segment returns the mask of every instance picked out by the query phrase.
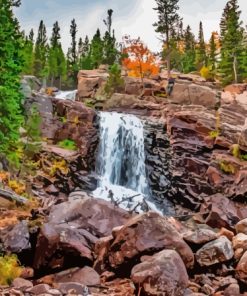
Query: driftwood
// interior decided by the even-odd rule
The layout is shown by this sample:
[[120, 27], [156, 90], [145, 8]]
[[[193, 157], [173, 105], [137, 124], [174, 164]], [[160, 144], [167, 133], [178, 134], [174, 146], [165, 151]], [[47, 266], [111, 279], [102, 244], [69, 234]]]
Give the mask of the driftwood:
[[20, 205], [26, 204], [29, 201], [24, 197], [20, 196], [13, 192], [7, 190], [1, 189], [0, 190], [0, 197], [1, 197], [11, 202], [15, 202]]

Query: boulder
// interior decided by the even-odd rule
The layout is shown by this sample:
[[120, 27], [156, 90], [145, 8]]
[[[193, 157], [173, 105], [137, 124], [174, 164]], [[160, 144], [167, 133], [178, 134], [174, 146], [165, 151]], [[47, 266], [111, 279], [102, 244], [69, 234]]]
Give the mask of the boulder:
[[238, 233], [242, 233], [247, 234], [247, 218], [244, 219], [238, 222], [235, 226], [236, 232]]
[[238, 233], [235, 237], [234, 236], [232, 242], [235, 254], [235, 258], [238, 259], [240, 259], [245, 251], [247, 251], [247, 235], [242, 233]]
[[247, 84], [243, 84], [245, 83], [241, 84], [232, 84], [225, 87], [224, 90], [225, 92], [229, 92], [233, 94], [241, 94], [245, 91], [247, 90]]
[[33, 283], [31, 281], [21, 278], [15, 278], [12, 283], [11, 286], [17, 289], [23, 290], [21, 291], [28, 289], [26, 288], [31, 288], [33, 287]]
[[78, 95], [78, 100], [81, 101], [85, 100], [85, 98], [88, 98], [93, 97], [96, 91], [104, 81], [106, 81], [109, 75], [105, 69], [97, 69], [93, 70], [83, 70], [79, 71], [78, 76], [78, 90], [77, 97]]
[[172, 296], [174, 295], [179, 296], [183, 296], [186, 289], [188, 285], [188, 277], [186, 269], [184, 264], [181, 258], [177, 252], [173, 250], [164, 250], [147, 259], [143, 262], [135, 266], [134, 267], [131, 272], [131, 278], [135, 284], [142, 288], [146, 295], [161, 295]]
[[200, 228], [186, 232], [183, 236], [184, 240], [187, 242], [195, 244], [204, 244], [213, 240], [217, 239], [218, 236], [216, 232], [210, 229], [204, 228]]
[[[56, 205], [52, 207], [46, 223], [42, 227], [38, 238], [35, 255], [34, 264], [34, 268], [37, 269], [48, 266], [52, 268], [62, 267], [67, 264], [68, 265], [72, 264], [73, 260], [86, 260], [93, 262], [93, 250], [98, 238], [109, 235], [114, 227], [124, 224], [131, 216], [128, 212], [115, 207], [109, 202], [99, 199], [92, 198], [83, 193], [78, 192], [70, 196], [69, 201]], [[59, 258], [57, 255], [58, 251], [60, 254]]]
[[39, 283], [49, 284], [54, 283], [52, 284], [71, 282], [77, 282], [87, 286], [87, 285], [92, 286], [96, 286], [100, 284], [100, 277], [96, 271], [93, 268], [86, 266], [82, 268], [72, 268], [55, 274], [49, 275], [43, 277], [38, 280]]
[[30, 237], [29, 232], [27, 221], [26, 222], [25, 220], [21, 222], [12, 227], [8, 228], [4, 230], [2, 236], [1, 234], [1, 239], [3, 242], [4, 249], [8, 252], [19, 253], [23, 251], [30, 250], [31, 246], [29, 241]]
[[231, 228], [241, 219], [242, 215], [241, 211], [239, 209], [234, 202], [233, 202], [227, 198], [220, 194], [216, 194], [211, 196], [204, 199], [204, 202], [201, 207], [201, 213], [209, 212], [205, 221], [206, 223], [212, 227], [216, 227], [221, 228], [219, 227]]
[[231, 242], [224, 236], [221, 236], [221, 237], [204, 245], [203, 247], [196, 252], [196, 259], [198, 263], [202, 266], [209, 266], [213, 265], [217, 263], [224, 262], [229, 260], [232, 259], [232, 258], [234, 254]]
[[122, 227], [113, 231], [113, 239], [110, 241], [108, 240], [96, 249], [96, 254], [100, 256], [94, 265], [103, 267], [105, 262], [109, 262], [110, 266], [115, 269], [120, 268], [125, 264], [132, 264], [144, 254], [152, 254], [155, 252], [165, 249], [171, 249], [175, 250], [179, 253], [185, 264], [189, 268], [193, 267], [194, 261], [194, 257], [193, 253], [189, 247], [184, 241], [182, 237], [169, 219], [154, 212], [150, 212], [136, 216], [131, 219]]
[[247, 250], [241, 258], [237, 265], [236, 270], [236, 277], [240, 280], [245, 283], [247, 283]]

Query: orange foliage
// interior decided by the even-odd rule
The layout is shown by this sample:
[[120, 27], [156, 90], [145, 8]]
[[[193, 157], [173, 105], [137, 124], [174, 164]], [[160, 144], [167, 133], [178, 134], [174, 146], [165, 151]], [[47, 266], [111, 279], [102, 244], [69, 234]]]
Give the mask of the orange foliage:
[[127, 68], [128, 72], [128, 76], [141, 78], [148, 77], [151, 75], [155, 75], [159, 73], [159, 67], [156, 61], [156, 57], [155, 56], [143, 43], [139, 38], [137, 39], [132, 39], [131, 40], [129, 36], [124, 37], [124, 42], [125, 46], [122, 53], [128, 57], [124, 58], [122, 62], [123, 66]]

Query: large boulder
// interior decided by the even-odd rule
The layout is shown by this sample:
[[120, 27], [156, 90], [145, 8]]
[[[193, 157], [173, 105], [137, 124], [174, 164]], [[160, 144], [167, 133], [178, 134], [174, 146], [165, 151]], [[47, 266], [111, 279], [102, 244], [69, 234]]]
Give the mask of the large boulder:
[[70, 197], [68, 201], [52, 207], [51, 211], [46, 223], [42, 227], [38, 238], [35, 255], [34, 268], [39, 269], [45, 267], [55, 268], [73, 264], [73, 260], [82, 260], [93, 261], [93, 250], [98, 238], [109, 235], [114, 227], [124, 224], [132, 216], [127, 212], [115, 207], [109, 202], [99, 199], [95, 199], [90, 197], [85, 194], [75, 194]]
[[83, 70], [79, 71], [78, 76], [78, 91], [77, 95], [79, 101], [83, 101], [86, 99], [84, 98], [89, 98], [93, 96], [96, 92], [96, 91], [107, 79], [109, 75], [105, 69], [96, 69], [94, 70]]
[[3, 230], [1, 234], [0, 235], [0, 239], [2, 242], [4, 251], [8, 252], [19, 253], [23, 251], [30, 250], [31, 248], [29, 231], [27, 221], [24, 220], [12, 227], [11, 226]]
[[185, 264], [190, 269], [194, 263], [194, 255], [190, 248], [184, 241], [181, 234], [177, 230], [170, 219], [163, 217], [157, 213], [153, 212], [149, 212], [137, 216], [131, 219], [123, 226], [114, 230], [112, 234], [113, 238], [110, 237], [106, 240], [97, 242], [96, 251], [98, 258], [95, 264], [95, 267], [100, 270], [109, 262], [109, 264], [112, 268], [117, 269], [126, 264], [132, 264], [142, 256], [148, 253], [149, 254], [165, 249], [171, 249], [175, 250], [179, 253]]
[[225, 236], [221, 236], [221, 237], [204, 245], [203, 247], [196, 252], [196, 259], [198, 263], [202, 266], [209, 266], [213, 265], [217, 263], [224, 262], [229, 260], [232, 259], [232, 258], [234, 254], [231, 242]]
[[174, 295], [179, 296], [183, 296], [186, 289], [188, 285], [188, 277], [186, 269], [184, 264], [181, 258], [177, 252], [173, 250], [164, 250], [146, 259], [141, 263], [135, 266], [134, 267], [131, 272], [131, 277], [134, 283], [143, 289], [146, 295], [161, 295], [172, 296]]

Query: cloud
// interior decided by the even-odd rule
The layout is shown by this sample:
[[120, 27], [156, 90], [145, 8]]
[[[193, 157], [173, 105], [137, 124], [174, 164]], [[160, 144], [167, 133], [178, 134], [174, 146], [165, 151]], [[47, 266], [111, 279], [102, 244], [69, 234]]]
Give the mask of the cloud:
[[[62, 43], [66, 51], [70, 43], [70, 36], [69, 32], [71, 19], [75, 17], [78, 27], [78, 37], [85, 38], [86, 34], [92, 37], [98, 27], [103, 31], [106, 30], [102, 20], [106, 17], [107, 9], [111, 8], [114, 10], [113, 17], [113, 26], [115, 30], [117, 38], [120, 42], [123, 35], [127, 34], [133, 37], [140, 37], [152, 50], [156, 51], [161, 48], [161, 44], [152, 24], [157, 20], [157, 13], [153, 9], [156, 5], [156, 0], [132, 0], [128, 1], [116, 0], [55, 0], [44, 0], [40, 1], [32, 0], [22, 0], [22, 6], [15, 11], [20, 21], [21, 26], [27, 33], [32, 27], [37, 32], [39, 21], [43, 19], [50, 35], [53, 24], [57, 19], [61, 27]], [[203, 22], [205, 38], [208, 40], [212, 31], [219, 30], [219, 24], [223, 9], [227, 1], [225, 0], [213, 0], [209, 1], [201, 0], [194, 1], [188, 0], [179, 0], [180, 9], [179, 13], [183, 18], [184, 26], [190, 25], [195, 35], [198, 36], [199, 22]], [[239, 0], [240, 9], [243, 11], [242, 16], [243, 21], [247, 19], [247, 0]]]

